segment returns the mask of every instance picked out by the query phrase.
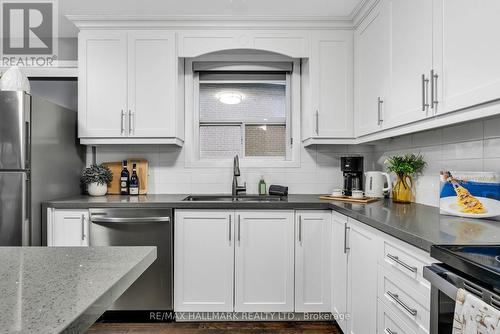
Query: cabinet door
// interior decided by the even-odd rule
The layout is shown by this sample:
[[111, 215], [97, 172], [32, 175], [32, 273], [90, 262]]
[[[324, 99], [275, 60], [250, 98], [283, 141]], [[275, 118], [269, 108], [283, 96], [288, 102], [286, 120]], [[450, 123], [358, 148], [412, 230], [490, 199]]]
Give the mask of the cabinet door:
[[348, 254], [348, 308], [350, 315], [349, 333], [353, 334], [365, 334], [376, 333], [377, 319], [377, 246], [376, 235], [360, 223], [349, 219], [348, 243], [349, 247]]
[[363, 22], [356, 32], [356, 84], [355, 115], [357, 127], [356, 136], [362, 136], [382, 130], [382, 121], [386, 112], [389, 101], [390, 78], [389, 74], [390, 68], [390, 13], [387, 5], [387, 1], [382, 0], [377, 5]]
[[296, 211], [295, 217], [296, 221], [295, 246], [295, 312], [330, 312], [331, 290], [331, 249], [332, 245], [331, 222], [331, 211], [312, 211]]
[[437, 110], [439, 114], [458, 110], [483, 103], [495, 100], [500, 98], [500, 43], [498, 43], [500, 27], [498, 16], [500, 12], [500, 1], [494, 0], [485, 0], [478, 2], [463, 0], [435, 0], [435, 20], [434, 29], [436, 69], [438, 73]]
[[432, 32], [433, 0], [387, 0], [390, 8], [391, 38], [391, 92], [390, 106], [384, 118], [384, 127], [391, 127], [406, 124], [426, 118], [432, 114], [426, 106], [429, 97], [427, 93], [430, 87], [428, 81], [432, 64]]
[[174, 137], [176, 121], [177, 64], [174, 33], [165, 31], [133, 31], [128, 33], [128, 135], [135, 137]]
[[291, 312], [294, 308], [294, 228], [293, 211], [267, 211], [257, 210], [255, 211], [240, 211], [236, 212], [237, 225], [236, 230], [236, 253], [235, 312]]
[[347, 247], [345, 238], [347, 230], [347, 217], [332, 211], [332, 267], [332, 302], [331, 313], [337, 317], [337, 322], [344, 333], [348, 333], [348, 322], [345, 317], [348, 311], [347, 308], [347, 291], [348, 287], [347, 276]]
[[175, 235], [174, 258], [174, 311], [213, 312], [233, 312], [234, 264], [234, 220], [232, 211], [208, 210], [176, 210], [174, 226]]
[[88, 210], [49, 210], [49, 213], [47, 231], [48, 231], [47, 240], [47, 246], [88, 246], [89, 215]]
[[312, 49], [310, 61], [310, 81], [312, 97], [312, 130], [312, 137], [327, 137], [332, 138], [353, 137], [353, 36], [351, 31], [333, 31], [323, 32], [313, 33], [312, 40]]
[[79, 93], [79, 110], [78, 114], [79, 122], [79, 137], [120, 137], [126, 135], [127, 84], [127, 43], [126, 32], [104, 31], [84, 31], [79, 34], [79, 81], [78, 85]]

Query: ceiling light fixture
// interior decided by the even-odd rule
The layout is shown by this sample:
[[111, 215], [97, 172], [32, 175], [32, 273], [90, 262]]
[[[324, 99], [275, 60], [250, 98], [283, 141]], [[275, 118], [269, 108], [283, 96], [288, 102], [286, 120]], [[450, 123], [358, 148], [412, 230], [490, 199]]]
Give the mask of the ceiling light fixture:
[[244, 96], [240, 93], [232, 91], [225, 91], [217, 94], [216, 97], [220, 102], [224, 104], [233, 105], [241, 103], [244, 98]]

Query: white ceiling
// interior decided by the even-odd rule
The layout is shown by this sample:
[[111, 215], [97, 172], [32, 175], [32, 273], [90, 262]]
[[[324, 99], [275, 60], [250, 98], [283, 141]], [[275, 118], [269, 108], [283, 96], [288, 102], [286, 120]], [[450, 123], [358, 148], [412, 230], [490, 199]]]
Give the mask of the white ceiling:
[[77, 30], [64, 16], [68, 14], [101, 14], [124, 15], [221, 15], [256, 16], [300, 16], [343, 17], [350, 16], [363, 0], [59, 0], [59, 11], [61, 15], [59, 21], [61, 37], [69, 37], [76, 36]]

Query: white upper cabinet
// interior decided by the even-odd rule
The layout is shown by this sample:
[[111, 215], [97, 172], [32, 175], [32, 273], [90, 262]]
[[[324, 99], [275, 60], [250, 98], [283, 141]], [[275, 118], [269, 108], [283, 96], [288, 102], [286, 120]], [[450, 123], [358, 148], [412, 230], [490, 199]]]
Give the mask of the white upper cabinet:
[[183, 135], [182, 85], [179, 81], [179, 64], [176, 56], [175, 33], [167, 31], [144, 31], [84, 31], [79, 34], [79, 136], [83, 144], [156, 143], [182, 143]]
[[255, 210], [251, 211], [236, 211], [235, 264], [235, 312], [292, 312], [294, 308], [294, 211], [282, 211]]
[[175, 132], [177, 119], [175, 92], [182, 87], [177, 87], [177, 62], [174, 33], [163, 31], [136, 31], [128, 33], [128, 61], [129, 65], [128, 78], [128, 135], [135, 137], [164, 137]]
[[79, 138], [97, 137], [104, 138], [125, 136], [125, 115], [127, 108], [127, 32], [111, 31], [84, 31], [79, 34], [79, 71], [78, 94], [79, 103], [78, 118]]
[[433, 0], [386, 0], [390, 15], [390, 19], [391, 81], [391, 92], [388, 110], [384, 117], [383, 122], [385, 127], [392, 127], [417, 121], [425, 118], [432, 114], [429, 109], [430, 72], [433, 66], [432, 39]]
[[295, 240], [295, 312], [330, 312], [331, 282], [331, 249], [332, 245], [331, 222], [331, 211], [304, 210], [295, 212]]
[[361, 136], [382, 130], [382, 123], [389, 103], [390, 77], [390, 13], [387, 1], [380, 1], [357, 30], [355, 34], [355, 56], [356, 64], [355, 69], [356, 77], [355, 111], [356, 125], [356, 136]]
[[436, 68], [439, 75], [437, 79], [437, 96], [438, 100], [437, 113], [441, 114], [495, 100], [500, 98], [500, 45], [499, 40], [500, 22], [498, 18], [500, 11], [500, 1], [494, 0], [484, 0], [480, 2], [461, 0], [435, 0], [435, 28], [434, 32]]
[[303, 140], [314, 138], [352, 138], [354, 134], [353, 125], [354, 121], [353, 114], [353, 33], [349, 31], [318, 31], [311, 34], [311, 56], [303, 65], [303, 114], [302, 118], [303, 126]]
[[215, 210], [176, 210], [175, 218], [174, 283], [174, 310], [180, 311], [233, 312], [234, 259], [234, 215], [233, 211]]

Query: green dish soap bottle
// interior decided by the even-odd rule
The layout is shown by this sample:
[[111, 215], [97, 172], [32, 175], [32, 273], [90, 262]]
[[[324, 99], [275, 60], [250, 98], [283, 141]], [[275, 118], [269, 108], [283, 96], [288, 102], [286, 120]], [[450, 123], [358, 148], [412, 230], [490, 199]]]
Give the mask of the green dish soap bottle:
[[262, 175], [258, 185], [258, 191], [259, 195], [263, 196], [267, 194], [267, 189], [265, 181], [263, 176]]

